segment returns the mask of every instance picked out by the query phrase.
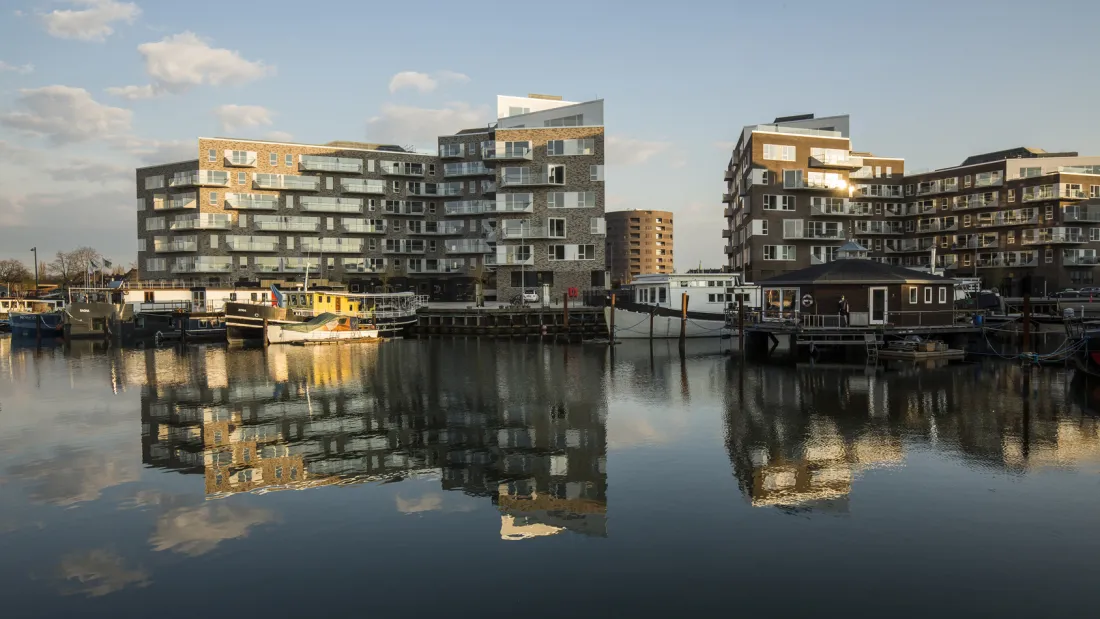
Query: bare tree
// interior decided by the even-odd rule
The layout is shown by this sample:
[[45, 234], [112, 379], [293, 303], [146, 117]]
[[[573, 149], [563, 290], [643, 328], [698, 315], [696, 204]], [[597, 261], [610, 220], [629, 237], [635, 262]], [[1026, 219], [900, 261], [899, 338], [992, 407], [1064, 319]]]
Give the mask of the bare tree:
[[101, 260], [99, 252], [89, 247], [83, 247], [67, 252], [58, 252], [54, 260], [47, 265], [48, 272], [58, 279], [63, 286], [68, 287], [75, 283], [81, 282], [88, 269], [94, 264], [99, 265]]
[[21, 261], [13, 259], [8, 259], [4, 260], [0, 260], [0, 282], [6, 285], [11, 294], [16, 287], [21, 285], [32, 276], [28, 269]]

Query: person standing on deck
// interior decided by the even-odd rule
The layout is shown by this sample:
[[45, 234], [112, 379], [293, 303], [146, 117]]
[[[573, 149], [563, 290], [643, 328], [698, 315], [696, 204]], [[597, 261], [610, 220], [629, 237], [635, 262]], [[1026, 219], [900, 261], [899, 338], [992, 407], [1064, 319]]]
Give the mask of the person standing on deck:
[[838, 313], [840, 317], [840, 326], [845, 327], [849, 326], [849, 304], [844, 295], [842, 295], [838, 303]]

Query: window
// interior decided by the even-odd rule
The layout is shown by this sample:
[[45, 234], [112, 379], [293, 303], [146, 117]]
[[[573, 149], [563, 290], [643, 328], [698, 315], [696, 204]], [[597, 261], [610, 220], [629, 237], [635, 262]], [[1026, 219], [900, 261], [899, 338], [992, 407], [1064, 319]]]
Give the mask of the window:
[[1100, 197], [1100, 185], [1090, 185], [1090, 198], [1096, 198]]
[[269, 152], [269, 165], [274, 166], [278, 166], [278, 154], [274, 152]]
[[1042, 167], [1025, 167], [1020, 169], [1020, 178], [1028, 178], [1037, 177], [1042, 175]]
[[548, 221], [548, 236], [555, 238], [566, 238], [566, 220], [563, 218], [550, 218]]
[[875, 177], [878, 178], [882, 176], [882, 167], [880, 166], [875, 166]]
[[578, 246], [578, 260], [595, 260], [595, 244], [586, 244]]
[[565, 260], [566, 254], [566, 245], [548, 245], [548, 260], [552, 261], [561, 260]]
[[768, 220], [764, 219], [760, 221], [759, 227], [760, 231], [759, 235], [768, 236]]
[[972, 176], [970, 175], [965, 175], [964, 178], [964, 187], [968, 188], [972, 186]]
[[514, 116], [526, 114], [530, 113], [530, 108], [521, 107], [515, 106], [509, 106], [508, 116]]
[[763, 157], [765, 160], [796, 161], [796, 146], [763, 144]]
[[208, 162], [212, 163], [217, 161], [217, 151], [214, 149], [209, 149], [208, 152]]
[[1045, 220], [1050, 221], [1054, 219], [1054, 205], [1047, 205], [1045, 208]]
[[791, 211], [795, 210], [795, 196], [764, 195], [764, 210], [776, 210]]
[[1100, 241], [1100, 228], [1091, 228], [1089, 231], [1090, 241]]
[[247, 174], [244, 172], [238, 172], [237, 177], [237, 185], [245, 185], [247, 182]]
[[948, 287], [944, 286], [939, 287], [938, 301], [941, 305], [947, 303], [947, 295]]
[[436, 172], [435, 168], [435, 164], [429, 162], [428, 167], [428, 175], [434, 176]]
[[148, 190], [159, 189], [165, 186], [165, 175], [158, 175], [156, 176], [145, 177], [145, 188]]
[[550, 127], [583, 126], [583, 116], [582, 114], [568, 116], [563, 118], [544, 121], [544, 127]]
[[791, 245], [765, 245], [763, 248], [764, 256], [764, 260], [776, 260], [791, 261], [796, 259], [796, 255], [795, 246]]
[[1045, 263], [1053, 263], [1054, 259], [1053, 249], [1047, 248], [1045, 251]]
[[1010, 202], [1015, 202], [1015, 190], [1013, 189], [1009, 189], [1007, 193], [1007, 201]]
[[971, 215], [964, 215], [963, 220], [963, 226], [966, 227], [970, 227], [971, 225]]
[[931, 304], [932, 302], [933, 291], [933, 287], [927, 285], [924, 289], [924, 304]]
[[909, 289], [909, 304], [916, 304], [918, 301], [918, 287], [912, 285]]
[[[604, 181], [604, 165], [590, 165], [590, 181]], [[561, 167], [561, 179], [564, 183], [564, 167]]]
[[209, 203], [212, 207], [217, 205], [217, 199], [218, 195], [217, 192], [210, 192], [209, 197]]
[[1006, 243], [1009, 244], [1015, 244], [1015, 231], [1008, 231], [1007, 236]]
[[284, 162], [286, 167], [293, 167], [293, 155], [289, 154], [286, 154], [284, 158]]

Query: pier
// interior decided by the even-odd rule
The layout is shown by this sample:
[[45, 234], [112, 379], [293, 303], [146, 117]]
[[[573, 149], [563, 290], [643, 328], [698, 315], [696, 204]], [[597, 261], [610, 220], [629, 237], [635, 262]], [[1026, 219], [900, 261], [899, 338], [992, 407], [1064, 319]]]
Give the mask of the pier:
[[576, 342], [589, 339], [606, 338], [608, 331], [603, 308], [562, 306], [556, 307], [516, 307], [482, 308], [471, 306], [463, 308], [427, 308], [419, 310], [416, 324], [409, 327], [410, 334], [416, 337], [435, 336], [540, 337], [546, 337], [558, 341]]

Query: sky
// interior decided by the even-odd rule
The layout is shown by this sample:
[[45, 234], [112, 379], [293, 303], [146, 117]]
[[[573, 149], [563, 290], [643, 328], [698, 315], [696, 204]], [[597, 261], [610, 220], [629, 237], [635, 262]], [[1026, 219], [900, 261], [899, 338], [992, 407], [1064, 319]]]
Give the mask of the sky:
[[1023, 145], [1100, 155], [1100, 125], [1096, 116], [1099, 2], [1051, 0], [1040, 5], [1010, 0], [891, 2], [854, 0], [750, 2], [556, 1], [552, 3], [313, 0], [309, 1], [0, 0], [0, 258], [31, 259], [30, 247], [38, 246], [40, 259], [80, 246], [91, 246], [121, 265], [136, 262], [135, 167], [196, 157], [198, 136], [226, 136], [322, 143], [333, 140], [383, 141], [434, 149], [436, 136], [493, 121], [496, 94], [553, 93], [574, 101], [605, 99], [607, 209], [650, 208], [674, 211], [676, 268], [723, 265], [722, 175], [741, 127], [794, 113], [851, 114], [853, 149], [904, 158], [909, 170], [955, 165], [971, 154]]

